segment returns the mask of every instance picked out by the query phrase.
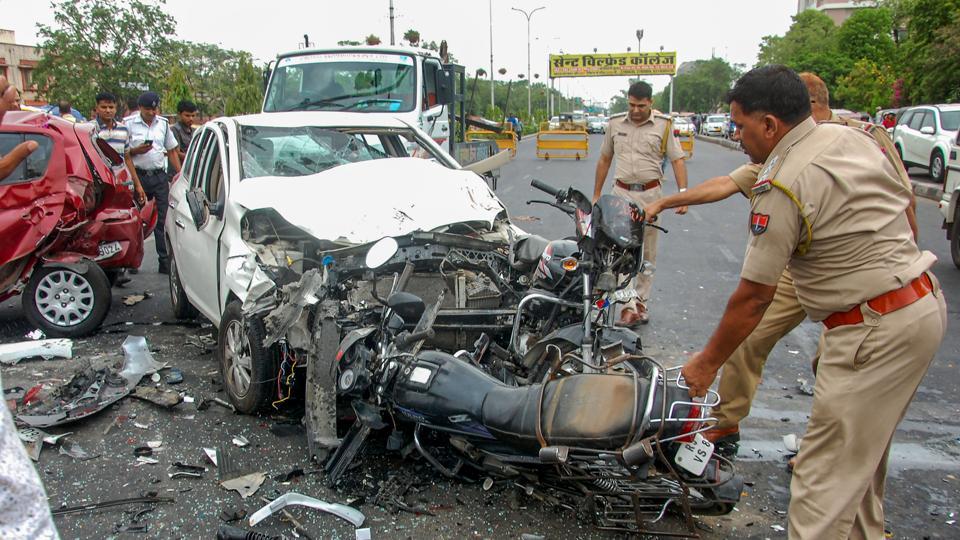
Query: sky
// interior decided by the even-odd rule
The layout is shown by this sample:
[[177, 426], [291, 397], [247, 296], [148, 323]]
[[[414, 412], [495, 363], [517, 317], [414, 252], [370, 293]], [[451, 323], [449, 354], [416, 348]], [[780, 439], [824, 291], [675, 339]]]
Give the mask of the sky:
[[[529, 11], [545, 6], [530, 18], [530, 72], [546, 80], [549, 53], [626, 52], [627, 47], [637, 51], [636, 30], [643, 29], [642, 51], [678, 51], [678, 63], [715, 56], [750, 67], [755, 63], [762, 36], [785, 34], [797, 9], [797, 0], [678, 0], [653, 2], [648, 0], [446, 0], [394, 0], [396, 43], [409, 28], [419, 31], [423, 41], [448, 41], [451, 53], [471, 72], [481, 67], [490, 72], [490, 37], [492, 12], [494, 71], [505, 68], [512, 79], [527, 72], [527, 18], [512, 7]], [[164, 9], [176, 19], [178, 39], [214, 43], [226, 48], [250, 51], [260, 62], [271, 60], [280, 52], [298, 49], [305, 33], [316, 47], [333, 46], [342, 39], [361, 40], [371, 32], [388, 45], [390, 35], [389, 0], [271, 0], [267, 3], [232, 0], [167, 0]], [[18, 44], [37, 44], [36, 23], [54, 24], [53, 12], [47, 0], [0, 0], [0, 28], [15, 30]], [[557, 88], [566, 94], [605, 103], [627, 85], [626, 77], [557, 79]], [[647, 78], [657, 91], [669, 83], [666, 75]]]

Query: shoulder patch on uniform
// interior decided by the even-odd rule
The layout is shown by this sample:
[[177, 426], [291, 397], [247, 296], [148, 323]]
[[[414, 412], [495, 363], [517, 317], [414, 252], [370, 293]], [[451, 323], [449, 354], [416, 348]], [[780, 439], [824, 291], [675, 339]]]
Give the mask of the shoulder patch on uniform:
[[751, 233], [756, 236], [763, 234], [767, 229], [769, 222], [770, 216], [768, 215], [755, 212], [751, 212], [750, 217], [750, 223], [749, 228]]

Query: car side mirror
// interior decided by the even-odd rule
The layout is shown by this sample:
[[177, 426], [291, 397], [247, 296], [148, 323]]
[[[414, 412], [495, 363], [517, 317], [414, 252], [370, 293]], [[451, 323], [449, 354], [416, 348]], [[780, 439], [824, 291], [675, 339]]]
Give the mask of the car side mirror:
[[205, 222], [204, 213], [204, 196], [201, 191], [195, 189], [187, 192], [186, 197], [192, 219], [193, 219], [196, 229], [199, 230]]
[[453, 71], [442, 69], [436, 72], [437, 105], [446, 105], [455, 102], [455, 80]]
[[935, 134], [935, 129], [929, 126], [925, 126], [920, 129], [920, 133], [927, 135], [931, 135]]

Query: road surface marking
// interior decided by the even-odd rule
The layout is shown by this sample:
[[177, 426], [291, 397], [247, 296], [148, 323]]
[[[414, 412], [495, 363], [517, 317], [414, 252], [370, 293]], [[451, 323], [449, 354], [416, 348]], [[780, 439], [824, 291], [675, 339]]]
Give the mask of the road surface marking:
[[721, 253], [727, 261], [733, 264], [739, 264], [740, 261], [735, 257], [726, 246], [719, 245], [718, 248]]

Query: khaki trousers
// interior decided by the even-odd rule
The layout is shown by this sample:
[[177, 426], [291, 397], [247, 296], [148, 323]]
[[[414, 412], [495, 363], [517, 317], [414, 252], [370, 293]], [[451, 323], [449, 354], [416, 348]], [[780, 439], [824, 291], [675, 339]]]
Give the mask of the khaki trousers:
[[752, 401], [759, 385], [766, 360], [776, 343], [797, 326], [806, 318], [806, 314], [800, 305], [792, 277], [786, 269], [778, 282], [774, 297], [757, 326], [729, 358], [723, 366], [718, 387], [721, 402], [712, 411], [712, 415], [717, 418], [716, 429], [723, 429], [735, 427], [749, 414]]
[[[614, 184], [613, 194], [633, 202], [641, 209], [648, 205], [662, 198], [662, 188], [658, 187], [644, 191], [633, 191], [622, 188]], [[657, 252], [659, 231], [651, 227], [644, 227], [644, 243], [643, 258], [655, 266]], [[636, 289], [640, 304], [645, 306], [650, 297], [652, 286], [652, 277], [637, 273], [632, 282], [632, 287]], [[636, 301], [623, 304], [623, 309], [636, 309]]]
[[792, 478], [789, 511], [789, 539], [849, 539], [884, 539], [883, 496], [887, 460], [893, 435], [942, 341], [946, 323], [946, 307], [939, 286], [934, 277], [934, 292], [906, 307], [881, 316], [863, 303], [864, 323], [837, 327], [825, 332], [816, 380], [813, 408]]

